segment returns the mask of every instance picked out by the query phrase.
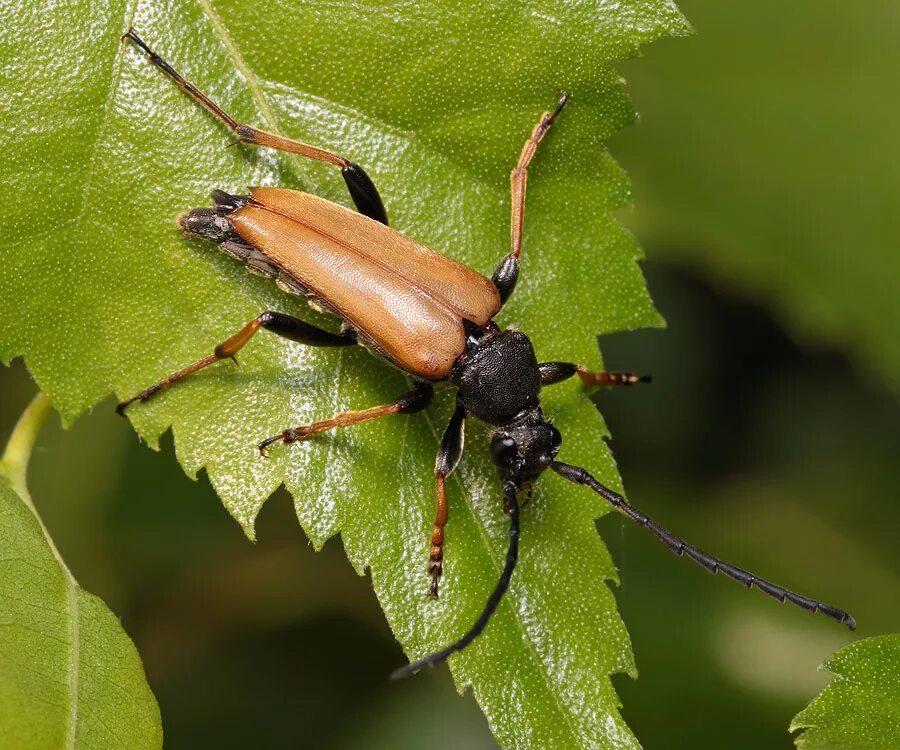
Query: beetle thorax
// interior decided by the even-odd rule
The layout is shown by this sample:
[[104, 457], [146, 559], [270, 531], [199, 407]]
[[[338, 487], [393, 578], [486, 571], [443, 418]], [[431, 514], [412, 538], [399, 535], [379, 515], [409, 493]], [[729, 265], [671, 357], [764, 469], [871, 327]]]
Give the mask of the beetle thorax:
[[470, 413], [483, 421], [496, 426], [507, 424], [538, 407], [541, 382], [539, 368], [531, 342], [526, 335], [517, 331], [507, 330], [499, 333], [490, 333], [472, 344], [465, 355], [458, 362], [451, 375], [451, 380], [459, 389], [459, 399]]

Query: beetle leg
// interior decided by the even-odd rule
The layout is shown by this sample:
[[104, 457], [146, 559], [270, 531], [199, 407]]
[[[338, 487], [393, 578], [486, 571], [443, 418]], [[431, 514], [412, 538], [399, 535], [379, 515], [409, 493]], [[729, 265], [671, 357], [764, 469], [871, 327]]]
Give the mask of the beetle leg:
[[455, 469], [462, 455], [464, 442], [464, 428], [466, 413], [462, 404], [458, 403], [443, 435], [435, 466], [436, 486], [436, 509], [431, 538], [431, 545], [429, 555], [428, 574], [431, 579], [430, 594], [437, 597], [439, 580], [442, 574], [443, 559], [444, 529], [448, 519], [448, 509], [445, 480]]
[[557, 105], [553, 112], [545, 112], [533, 130], [531, 136], [524, 145], [516, 168], [512, 170], [510, 178], [511, 184], [511, 255], [518, 258], [521, 251], [522, 232], [524, 216], [525, 198], [527, 182], [527, 170], [536, 152], [539, 145], [554, 122], [565, 106], [568, 100], [568, 95], [561, 91]]
[[561, 91], [557, 105], [553, 112], [545, 112], [522, 149], [517, 165], [510, 173], [511, 197], [511, 253], [501, 261], [492, 279], [500, 292], [501, 302], [505, 302], [512, 292], [517, 280], [519, 271], [519, 258], [521, 251], [527, 181], [527, 171], [540, 143], [568, 101], [568, 95]]
[[442, 649], [394, 671], [391, 675], [392, 680], [405, 679], [424, 668], [441, 663], [453, 654], [461, 651], [483, 632], [509, 587], [510, 581], [518, 560], [518, 548], [520, 529], [520, 509], [516, 496], [517, 488], [514, 483], [507, 481], [504, 485], [504, 505], [510, 518], [509, 543], [504, 567], [493, 591], [489, 597], [482, 612], [471, 628], [456, 641]]
[[237, 142], [273, 148], [337, 166], [341, 168], [341, 173], [353, 201], [359, 212], [379, 222], [387, 224], [387, 216], [380, 196], [372, 181], [360, 166], [333, 152], [237, 122], [209, 97], [177, 72], [174, 68], [144, 43], [132, 28], [121, 37], [130, 40], [146, 54], [151, 62], [168, 76], [190, 97], [229, 127], [237, 135]]
[[355, 332], [351, 330], [338, 334], [331, 333], [288, 315], [273, 311], [266, 311], [250, 322], [234, 335], [215, 348], [214, 353], [169, 376], [131, 398], [118, 404], [116, 410], [121, 416], [128, 406], [136, 401], [145, 401], [160, 391], [182, 380], [188, 376], [220, 360], [229, 358], [234, 359], [236, 354], [260, 328], [265, 328], [280, 336], [305, 344], [315, 346], [342, 346], [353, 345], [357, 343]]
[[395, 414], [408, 414], [420, 411], [429, 405], [433, 396], [433, 388], [430, 384], [417, 381], [413, 390], [404, 393], [391, 403], [362, 410], [342, 412], [330, 419], [288, 429], [261, 442], [258, 447], [261, 455], [267, 457], [267, 447], [279, 441], [286, 444], [304, 440], [318, 433], [335, 428], [340, 428]]
[[566, 362], [548, 362], [539, 364], [541, 380], [542, 385], [551, 385], [567, 379], [577, 374], [581, 380], [583, 384], [590, 386], [594, 385], [609, 386], [624, 385], [628, 386], [641, 382], [647, 383], [651, 382], [651, 375], [640, 376], [629, 372], [593, 372], [580, 365]]

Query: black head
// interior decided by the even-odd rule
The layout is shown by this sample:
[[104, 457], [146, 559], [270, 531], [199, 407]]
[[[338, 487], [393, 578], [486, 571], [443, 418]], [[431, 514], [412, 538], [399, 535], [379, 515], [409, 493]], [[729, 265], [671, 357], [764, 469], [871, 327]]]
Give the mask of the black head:
[[241, 242], [241, 237], [237, 235], [229, 218], [230, 214], [251, 202], [248, 196], [235, 196], [220, 190], [212, 190], [212, 197], [215, 203], [214, 207], [204, 207], [194, 209], [180, 218], [180, 224], [187, 233], [220, 243], [228, 241]]
[[512, 423], [498, 427], [492, 436], [491, 449], [492, 460], [500, 468], [504, 478], [513, 481], [518, 487], [526, 487], [552, 463], [560, 448], [562, 440], [561, 434], [551, 423], [545, 420], [539, 407]]

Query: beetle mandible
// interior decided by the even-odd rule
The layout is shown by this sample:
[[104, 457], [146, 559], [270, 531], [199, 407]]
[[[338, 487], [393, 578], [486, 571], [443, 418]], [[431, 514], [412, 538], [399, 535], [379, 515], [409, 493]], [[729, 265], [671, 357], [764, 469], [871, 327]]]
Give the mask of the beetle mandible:
[[443, 561], [444, 528], [449, 518], [445, 482], [461, 460], [465, 419], [472, 415], [492, 428], [490, 452], [502, 478], [504, 509], [510, 519], [509, 542], [504, 569], [479, 618], [455, 643], [393, 672], [393, 678], [404, 678], [465, 648], [484, 630], [508, 587], [518, 558], [520, 498], [546, 468], [599, 494], [632, 521], [648, 529], [677, 555], [686, 555], [713, 573], [721, 572], [749, 588], [754, 586], [781, 602], [788, 601], [855, 629], [855, 620], [845, 611], [780, 587], [695, 548], [662, 527], [582, 469], [556, 460], [562, 441], [560, 433], [541, 412], [540, 389], [577, 375], [586, 385], [630, 385], [650, 379], [625, 372], [593, 372], [578, 363], [538, 361], [527, 334], [499, 327], [493, 319], [513, 292], [519, 273], [528, 167], [547, 132], [565, 107], [568, 97], [561, 92], [555, 110], [543, 114], [525, 144], [511, 176], [511, 250], [489, 278], [389, 228], [386, 211], [375, 185], [359, 165], [323, 149], [237, 122], [144, 43], [133, 29], [123, 34], [187, 94], [230, 128], [242, 143], [274, 148], [339, 167], [357, 212], [309, 194], [284, 188], [255, 187], [244, 197], [213, 190], [213, 207], [195, 208], [180, 219], [187, 234], [213, 240], [226, 253], [245, 262], [250, 269], [273, 278], [282, 290], [301, 296], [343, 320], [337, 334], [276, 311], [265, 311], [204, 357], [116, 406], [121, 415], [131, 403], [145, 401], [165, 388], [222, 359], [233, 358], [260, 328], [305, 345], [325, 347], [362, 345], [413, 377], [413, 388], [390, 403], [362, 410], [343, 412], [328, 420], [288, 429], [258, 444], [262, 456], [273, 443], [294, 443], [321, 432], [395, 414], [413, 414], [430, 405], [434, 383], [447, 381], [457, 388], [456, 406], [443, 435], [435, 464], [436, 505], [427, 570], [431, 594], [437, 596]]

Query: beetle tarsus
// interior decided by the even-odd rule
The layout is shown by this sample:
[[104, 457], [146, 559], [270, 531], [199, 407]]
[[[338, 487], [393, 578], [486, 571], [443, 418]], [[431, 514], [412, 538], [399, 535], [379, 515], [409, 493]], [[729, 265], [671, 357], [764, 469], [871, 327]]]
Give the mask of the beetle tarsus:
[[268, 447], [273, 444], [283, 439], [283, 433], [266, 439], [260, 443], [259, 442], [258, 448], [260, 455], [265, 458], [269, 458]]
[[136, 400], [138, 400], [138, 397], [133, 397], [125, 401], [118, 403], [115, 409], [116, 413], [121, 417], [125, 417], [125, 410]]
[[560, 90], [558, 93], [559, 99], [556, 107], [554, 111], [551, 116], [551, 121], [556, 119], [556, 118], [562, 111], [566, 105], [569, 99], [569, 95], [564, 91]]
[[587, 386], [630, 386], [640, 383], [649, 383], [651, 380], [649, 375], [640, 376], [631, 372], [619, 372], [613, 371], [593, 372], [582, 366], [576, 365], [576, 372], [583, 384]]
[[444, 662], [449, 656], [462, 650], [482, 633], [507, 590], [518, 559], [518, 547], [520, 526], [519, 519], [519, 508], [516, 497], [517, 487], [514, 482], [508, 481], [504, 483], [505, 500], [509, 507], [510, 526], [509, 535], [509, 544], [505, 564], [498, 581], [481, 614], [471, 628], [456, 641], [448, 646], [394, 671], [391, 675], [392, 681], [408, 678], [422, 669]]
[[629, 372], [612, 372], [608, 371], [594, 372], [581, 365], [567, 362], [546, 362], [539, 365], [542, 385], [551, 385], [567, 379], [577, 374], [579, 378], [585, 386], [630, 386], [639, 383], [649, 383], [653, 381], [650, 374], [640, 375]]

